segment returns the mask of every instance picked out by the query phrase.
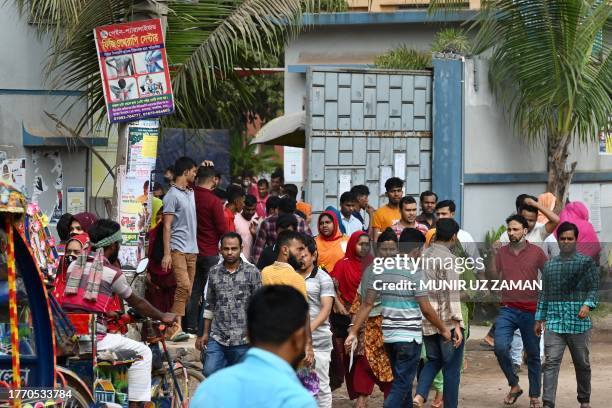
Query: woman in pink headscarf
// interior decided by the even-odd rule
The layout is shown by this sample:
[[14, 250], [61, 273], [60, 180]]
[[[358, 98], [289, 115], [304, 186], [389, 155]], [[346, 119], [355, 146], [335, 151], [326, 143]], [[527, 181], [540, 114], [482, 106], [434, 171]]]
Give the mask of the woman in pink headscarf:
[[577, 243], [577, 251], [581, 254], [592, 257], [597, 263], [599, 260], [599, 255], [601, 248], [599, 240], [593, 226], [589, 221], [589, 212], [584, 203], [577, 201], [568, 203], [560, 213], [560, 224], [564, 222], [569, 222], [574, 224], [577, 226], [579, 233]]

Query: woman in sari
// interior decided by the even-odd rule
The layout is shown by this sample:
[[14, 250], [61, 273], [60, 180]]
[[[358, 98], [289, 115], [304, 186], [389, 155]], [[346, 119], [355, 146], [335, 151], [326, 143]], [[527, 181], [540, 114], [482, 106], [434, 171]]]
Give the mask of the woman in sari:
[[357, 399], [356, 407], [364, 407], [376, 384], [386, 395], [390, 389], [390, 382], [392, 378], [391, 368], [384, 349], [381, 326], [382, 320], [379, 309], [375, 308], [367, 322], [364, 329], [360, 331], [358, 344], [356, 348], [353, 367], [349, 370], [349, 358], [344, 349], [344, 344], [351, 319], [347, 310], [354, 314], [358, 310], [360, 303], [360, 285], [363, 273], [371, 263], [373, 258], [370, 253], [370, 240], [366, 232], [356, 231], [349, 240], [345, 258], [337, 263], [332, 274], [338, 289], [336, 314], [332, 316], [332, 321], [334, 336], [334, 348], [331, 360], [339, 360], [342, 366], [349, 396], [352, 400]]
[[339, 223], [335, 214], [331, 211], [325, 211], [319, 216], [318, 223], [318, 229], [319, 233], [315, 239], [319, 256], [318, 261], [318, 265], [329, 272], [333, 271], [336, 263], [344, 258], [347, 245], [348, 238], [341, 233], [339, 229]]
[[167, 312], [171, 309], [174, 299], [174, 294], [176, 287], [176, 281], [172, 269], [164, 270], [161, 266], [161, 260], [163, 257], [163, 223], [160, 222], [162, 212], [160, 205], [157, 209], [154, 203], [152, 218], [152, 227], [148, 234], [149, 243], [148, 252], [149, 260], [145, 293], [145, 298], [154, 306], [162, 312]]

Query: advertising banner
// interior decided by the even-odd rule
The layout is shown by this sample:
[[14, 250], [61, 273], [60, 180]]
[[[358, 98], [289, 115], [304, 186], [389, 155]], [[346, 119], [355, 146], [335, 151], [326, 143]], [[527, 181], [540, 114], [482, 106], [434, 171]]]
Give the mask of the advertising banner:
[[120, 24], [101, 26], [94, 29], [94, 33], [108, 114], [109, 123], [132, 121], [171, 114], [174, 110], [173, 96], [160, 18]]
[[119, 222], [121, 226], [124, 240], [120, 252], [120, 258], [125, 269], [133, 268], [142, 256], [143, 240], [150, 224], [152, 195], [150, 195], [151, 187], [151, 174], [155, 169], [159, 131], [159, 123], [155, 121], [146, 121], [142, 120], [128, 125], [127, 165], [119, 173], [120, 186], [119, 191]]

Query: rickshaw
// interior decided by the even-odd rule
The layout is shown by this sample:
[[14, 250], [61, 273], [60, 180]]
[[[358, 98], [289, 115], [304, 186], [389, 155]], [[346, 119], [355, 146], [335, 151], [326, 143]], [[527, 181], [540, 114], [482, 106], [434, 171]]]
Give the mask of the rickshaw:
[[[76, 374], [56, 366], [55, 334], [53, 320], [53, 301], [48, 292], [45, 284], [46, 270], [44, 274], [39, 267], [42, 263], [50, 268], [55, 265], [42, 261], [40, 253], [34, 253], [30, 244], [30, 239], [38, 242], [38, 237], [31, 234], [29, 229], [26, 200], [20, 192], [8, 185], [0, 182], [0, 403], [7, 402], [12, 406], [31, 406], [48, 405], [52, 402], [61, 400], [66, 402], [73, 389], [75, 397], [85, 400], [87, 393]], [[47, 250], [51, 250], [52, 245], [45, 243], [41, 245]], [[27, 393], [18, 390], [30, 389]]]
[[[121, 402], [113, 397], [121, 393], [98, 388], [96, 383], [107, 387], [117, 386], [117, 373], [112, 373], [112, 381], [101, 382], [95, 351], [95, 319], [91, 316], [78, 319], [63, 312], [47, 286], [49, 276], [53, 274], [58, 265], [54, 244], [47, 228], [47, 221], [36, 206], [28, 205], [23, 195], [12, 187], [0, 182], [0, 405], [31, 407], [55, 406], [83, 408], [106, 402], [120, 402], [115, 406], [127, 406], [127, 394]], [[182, 363], [180, 355], [174, 362], [171, 358], [162, 337], [152, 340], [163, 344], [165, 367], [159, 367], [152, 375], [153, 380], [152, 387], [153, 406], [166, 406], [171, 407], [184, 405], [203, 377], [193, 364]], [[73, 344], [77, 350], [74, 354], [64, 354], [66, 344]], [[81, 349], [83, 337], [90, 339], [89, 348]], [[127, 393], [127, 381], [120, 381], [123, 385], [123, 393]], [[130, 365], [124, 363], [123, 376]], [[131, 321], [143, 321], [137, 317]]]

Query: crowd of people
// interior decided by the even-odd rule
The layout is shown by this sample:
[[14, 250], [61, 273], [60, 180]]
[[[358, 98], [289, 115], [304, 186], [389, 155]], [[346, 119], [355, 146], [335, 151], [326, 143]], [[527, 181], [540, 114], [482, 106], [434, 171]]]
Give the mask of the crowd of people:
[[[418, 199], [404, 195], [404, 181], [393, 176], [385, 182], [387, 202], [377, 210], [368, 204], [369, 188], [358, 184], [340, 195], [338, 208], [317, 209], [316, 232], [311, 231], [312, 207], [299, 199], [298, 187], [284, 183], [282, 171], [273, 172], [271, 181], [249, 177], [220, 190], [220, 175], [210, 161], [199, 164], [184, 156], [164, 173], [169, 187], [155, 192], [149, 241], [148, 301], [133, 296], [114, 264], [119, 239], [112, 221], [100, 220], [89, 230], [89, 240], [76, 229], [69, 231], [66, 246], [67, 273], [60, 296], [70, 297], [79, 284], [88, 295], [90, 289], [82, 272], [91, 270], [76, 258], [72, 248], [92, 245], [105, 267], [98, 290], [105, 295], [104, 313], [112, 311], [119, 297], [161, 320], [175, 322], [166, 333], [169, 340], [180, 341], [197, 334], [196, 348], [202, 351], [203, 370], [206, 378], [192, 401], [193, 406], [238, 407], [248, 400], [251, 406], [288, 407], [332, 407], [332, 391], [344, 385], [355, 406], [364, 408], [376, 385], [385, 395], [384, 407], [425, 406], [453, 408], [458, 406], [461, 373], [464, 366], [464, 348], [472, 316], [469, 295], [458, 289], [457, 281], [488, 278], [511, 282], [542, 281], [542, 289], [502, 290], [499, 315], [484, 342], [492, 347], [510, 388], [502, 401], [511, 406], [523, 393], [518, 376], [524, 347], [528, 369], [530, 408], [554, 407], [558, 374], [565, 347], [569, 346], [576, 368], [580, 408], [590, 407], [590, 311], [597, 306], [599, 244], [583, 203], [568, 203], [558, 216], [553, 210], [555, 202], [546, 194], [538, 198], [523, 194], [516, 199], [516, 212], [506, 219], [507, 232], [495, 243], [488, 258], [457, 274], [456, 266], [466, 259], [483, 259], [474, 238], [455, 221], [455, 202], [439, 199], [435, 192], [425, 190]], [[374, 266], [396, 259], [399, 255], [419, 262], [377, 270]], [[421, 282], [446, 283], [431, 290], [422, 287]], [[74, 308], [83, 307], [69, 298], [64, 303]]]

